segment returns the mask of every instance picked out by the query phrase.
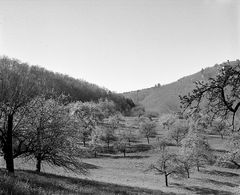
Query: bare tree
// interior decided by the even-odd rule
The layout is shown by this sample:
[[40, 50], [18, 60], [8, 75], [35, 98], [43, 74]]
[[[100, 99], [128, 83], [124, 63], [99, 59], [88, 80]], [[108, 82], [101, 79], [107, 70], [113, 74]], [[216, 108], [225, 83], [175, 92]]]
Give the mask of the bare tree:
[[161, 147], [159, 151], [159, 153], [160, 157], [156, 163], [150, 165], [150, 167], [145, 171], [153, 170], [157, 172], [159, 174], [164, 175], [165, 179], [165, 185], [168, 186], [168, 176], [172, 174], [178, 174], [176, 173], [180, 172], [180, 168], [176, 162], [176, 155], [172, 153], [170, 153], [168, 149], [165, 147]]
[[13, 158], [14, 160], [13, 147], [13, 135], [16, 128], [16, 124], [18, 124], [18, 121], [21, 121], [21, 115], [16, 122], [15, 117], [20, 110], [24, 113], [25, 106], [36, 96], [38, 92], [37, 81], [37, 75], [32, 74], [31, 69], [27, 64], [20, 63], [19, 61], [4, 57], [0, 59], [0, 109], [1, 114], [4, 115], [3, 120], [4, 120], [3, 125], [1, 129], [1, 143], [2, 149], [4, 156], [5, 161], [6, 159], [6, 167], [9, 172], [14, 173], [14, 163]]
[[55, 99], [51, 98], [47, 99], [43, 96], [41, 96], [33, 100], [34, 104], [30, 106], [29, 111], [25, 118], [23, 122], [25, 123], [24, 128], [26, 128], [28, 133], [27, 142], [25, 142], [29, 148], [27, 153], [24, 154], [24, 156], [36, 159], [36, 171], [39, 172], [41, 171], [41, 167], [42, 161], [52, 165], [59, 166], [72, 171], [77, 171], [83, 173], [87, 172], [84, 164], [80, 162], [79, 158], [81, 155], [81, 151], [77, 145], [78, 141], [75, 135], [76, 135], [77, 131], [73, 125], [70, 115], [69, 108], [61, 103], [61, 98]]

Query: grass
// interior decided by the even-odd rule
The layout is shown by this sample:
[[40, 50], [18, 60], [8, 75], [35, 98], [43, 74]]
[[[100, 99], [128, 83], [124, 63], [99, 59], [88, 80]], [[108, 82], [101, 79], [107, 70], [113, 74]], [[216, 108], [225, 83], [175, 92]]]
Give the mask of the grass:
[[[239, 186], [240, 182], [240, 171], [235, 169], [223, 168], [215, 166], [208, 166], [201, 168], [199, 173], [194, 168], [190, 175], [190, 179], [169, 178], [169, 187], [165, 187], [163, 175], [156, 175], [151, 172], [143, 172], [149, 165], [151, 163], [157, 160], [158, 156], [157, 151], [149, 151], [147, 152], [128, 154], [128, 158], [124, 158], [121, 154], [115, 155], [108, 155], [96, 158], [90, 158], [82, 160], [90, 165], [90, 175], [85, 176], [67, 172], [61, 168], [55, 168], [44, 165], [43, 169], [44, 173], [38, 175], [33, 171], [24, 171], [19, 169], [35, 169], [34, 164], [29, 163], [26, 167], [20, 159], [16, 160], [16, 166], [19, 170], [16, 173], [15, 183], [20, 182], [24, 182], [29, 192], [24, 194], [30, 194], [34, 190], [36, 195], [40, 187], [39, 194], [121, 194], [201, 194], [205, 195], [210, 194], [224, 194], [228, 195], [240, 193], [235, 193], [240, 190]], [[171, 146], [174, 151], [176, 146]], [[4, 171], [0, 174], [4, 175]], [[213, 139], [213, 142], [218, 141]]]
[[[43, 173], [39, 174], [34, 173], [35, 165], [33, 162], [26, 162], [21, 159], [15, 159], [15, 167], [17, 170], [14, 176], [9, 175], [3, 170], [0, 171], [0, 194], [101, 194], [150, 194], [180, 194], [225, 195], [240, 194], [240, 170], [219, 167], [211, 165], [201, 168], [199, 173], [196, 169], [193, 169], [190, 175], [190, 179], [169, 178], [169, 187], [165, 187], [164, 178], [162, 175], [156, 175], [151, 172], [144, 172], [149, 165], [158, 159], [158, 153], [154, 150], [150, 150], [140, 152], [128, 153], [125, 159], [122, 154], [102, 154], [95, 158], [87, 158], [82, 160], [89, 165], [90, 170], [90, 174], [85, 176], [76, 174], [71, 172], [67, 172], [63, 169], [58, 167], [51, 167], [45, 164], [43, 167]], [[208, 135], [208, 140], [214, 153], [221, 155], [225, 150], [227, 141], [227, 137], [222, 140], [219, 135]], [[136, 146], [139, 144], [146, 145], [146, 140], [142, 139], [137, 143], [132, 144]], [[177, 146], [173, 145], [168, 146], [173, 151], [177, 151]], [[156, 145], [156, 137], [150, 140], [151, 145]], [[165, 131], [160, 131], [158, 136], [164, 136]], [[0, 166], [4, 167], [4, 163]]]
[[61, 176], [53, 174], [45, 173], [38, 174], [33, 171], [21, 170], [17, 170], [14, 175], [8, 175], [4, 170], [0, 170], [0, 194], [32, 194], [36, 195], [41, 194], [85, 194], [108, 195], [117, 194], [122, 195], [149, 194], [170, 195], [175, 193], [165, 193], [159, 190], [152, 190], [136, 187], [123, 186], [119, 185], [82, 179], [70, 177]]

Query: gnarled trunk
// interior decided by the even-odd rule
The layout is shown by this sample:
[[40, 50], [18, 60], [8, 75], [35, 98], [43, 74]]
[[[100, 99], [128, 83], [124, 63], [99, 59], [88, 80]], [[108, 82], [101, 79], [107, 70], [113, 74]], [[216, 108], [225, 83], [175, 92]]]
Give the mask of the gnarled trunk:
[[41, 163], [42, 159], [41, 158], [41, 154], [38, 154], [37, 159], [36, 157], [37, 162], [36, 167], [36, 172], [38, 172], [38, 174], [41, 170]]
[[11, 113], [9, 116], [8, 114], [7, 129], [6, 144], [4, 157], [6, 161], [6, 168], [9, 173], [14, 173], [14, 167], [13, 150], [12, 142], [13, 126], [13, 116]]
[[86, 139], [87, 138], [83, 137], [83, 145], [85, 148], [86, 144]]
[[108, 139], [107, 142], [108, 152], [110, 149], [110, 141]]
[[168, 188], [168, 174], [165, 173], [165, 184]]

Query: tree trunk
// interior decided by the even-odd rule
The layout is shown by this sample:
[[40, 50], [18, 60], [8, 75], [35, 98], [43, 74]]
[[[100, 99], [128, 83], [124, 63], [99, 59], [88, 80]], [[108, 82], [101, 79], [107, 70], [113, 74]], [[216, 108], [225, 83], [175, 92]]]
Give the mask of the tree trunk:
[[41, 170], [41, 163], [42, 159], [41, 154], [42, 149], [41, 136], [41, 129], [42, 131], [41, 126], [42, 121], [40, 118], [40, 124], [38, 128], [37, 129], [37, 155], [35, 156], [36, 160], [36, 172], [38, 172], [38, 174]]
[[41, 163], [42, 159], [41, 158], [41, 154], [38, 154], [36, 161], [37, 160], [36, 168], [36, 172], [40, 173], [41, 169]]
[[165, 184], [168, 188], [168, 176], [165, 172]]
[[189, 170], [185, 170], [187, 171], [187, 178], [190, 178], [190, 175]]
[[197, 166], [197, 170], [199, 173], [200, 169], [200, 166], [198, 164]]
[[148, 136], [147, 139], [148, 145], [150, 143], [149, 138]]
[[94, 155], [96, 159], [97, 156], [97, 151], [95, 149]]
[[221, 135], [221, 139], [223, 139], [224, 138], [222, 133]]
[[84, 148], [86, 145], [86, 141], [84, 136], [83, 138], [83, 142]]
[[235, 130], [235, 123], [234, 125], [235, 119], [235, 113], [236, 115], [235, 111], [233, 114], [232, 121], [232, 134]]
[[126, 150], [125, 149], [123, 150], [124, 156], [125, 158], [126, 156]]
[[10, 173], [14, 173], [14, 165], [13, 152], [12, 139], [13, 123], [13, 115], [11, 114], [9, 115], [8, 116], [7, 131], [6, 142], [6, 146], [5, 150], [6, 154], [4, 155], [6, 162], [6, 167], [8, 172]]
[[179, 146], [179, 140], [177, 138], [176, 141], [177, 146]]
[[108, 139], [107, 144], [108, 150], [109, 152], [110, 147], [110, 143]]
[[236, 161], [232, 160], [231, 161], [232, 163], [237, 166], [237, 170], [238, 169], [240, 168], [240, 163], [239, 165]]

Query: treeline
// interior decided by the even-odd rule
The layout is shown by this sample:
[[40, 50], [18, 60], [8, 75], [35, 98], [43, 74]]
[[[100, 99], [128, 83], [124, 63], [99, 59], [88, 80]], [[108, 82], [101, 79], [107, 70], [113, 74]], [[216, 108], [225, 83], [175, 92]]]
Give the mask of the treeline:
[[101, 112], [101, 119], [108, 117], [108, 110], [114, 108], [114, 112], [120, 112], [127, 114], [134, 106], [133, 102], [119, 95], [84, 81], [79, 80], [63, 75], [51, 72], [37, 66], [30, 66], [17, 60], [6, 57], [0, 58], [0, 151], [6, 162], [6, 167], [9, 172], [14, 172], [14, 158], [21, 156], [37, 159], [37, 166], [40, 170], [41, 161], [45, 160], [50, 163], [60, 166], [71, 168], [78, 168], [79, 171], [84, 169], [77, 159], [81, 152], [77, 146], [76, 134], [79, 127], [76, 126], [76, 118], [72, 116], [71, 110], [77, 102], [92, 102], [97, 108], [88, 112], [96, 113], [95, 117]]
[[[131, 109], [131, 108], [135, 106], [132, 100], [124, 97], [125, 96], [110, 91], [104, 88], [102, 88], [96, 85], [83, 80], [73, 78], [67, 75], [64, 75], [59, 73], [55, 73], [38, 66], [30, 66], [25, 63], [23, 63], [16, 59], [11, 59], [7, 57], [1, 57], [0, 62], [1, 70], [4, 68], [13, 73], [15, 71], [19, 71], [19, 74], [23, 69], [27, 70], [32, 78], [37, 82], [38, 88], [41, 88], [40, 91], [44, 91], [48, 90], [49, 91], [54, 90], [55, 93], [59, 94], [63, 94], [67, 95], [70, 101], [80, 101], [84, 102], [88, 101], [92, 101], [96, 102], [101, 98], [111, 100], [116, 104], [118, 111], [119, 111], [127, 115]], [[0, 72], [1, 76], [5, 72]]]
[[76, 79], [62, 74], [52, 72], [45, 69], [37, 66], [33, 66], [32, 68], [35, 72], [36, 75], [38, 75], [44, 79], [44, 85], [47, 87], [45, 88], [54, 89], [55, 92], [59, 94], [63, 93], [69, 96], [70, 100], [73, 101], [80, 101], [84, 102], [89, 101], [97, 101], [101, 98], [104, 99], [106, 98], [113, 101], [116, 105], [118, 110], [127, 114], [134, 105], [133, 101], [130, 99], [128, 99], [121, 95], [100, 87], [96, 85], [83, 80]]

